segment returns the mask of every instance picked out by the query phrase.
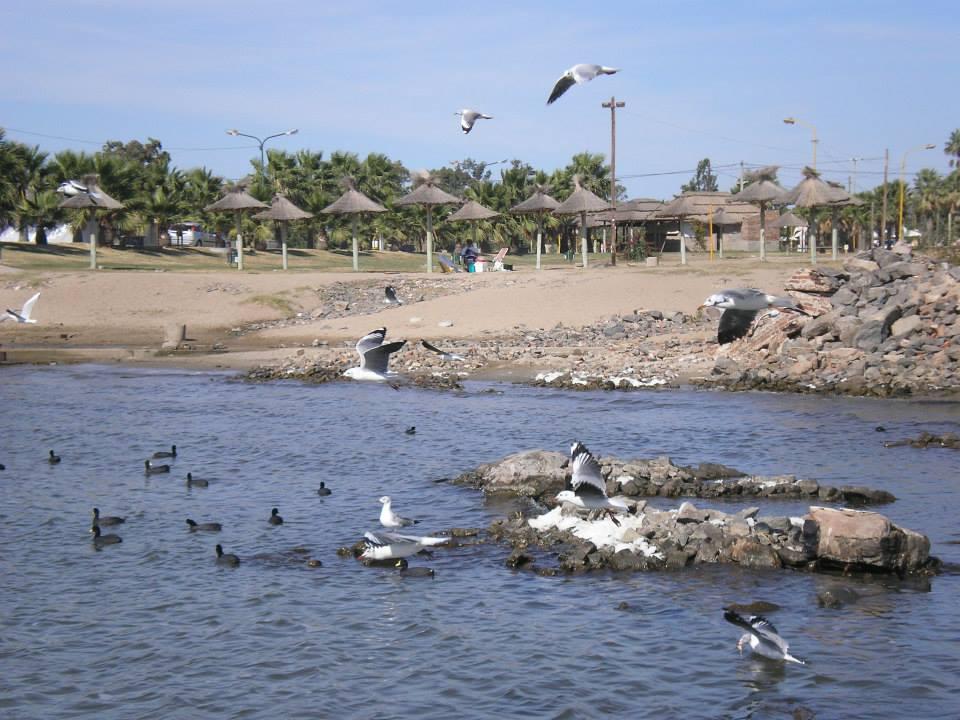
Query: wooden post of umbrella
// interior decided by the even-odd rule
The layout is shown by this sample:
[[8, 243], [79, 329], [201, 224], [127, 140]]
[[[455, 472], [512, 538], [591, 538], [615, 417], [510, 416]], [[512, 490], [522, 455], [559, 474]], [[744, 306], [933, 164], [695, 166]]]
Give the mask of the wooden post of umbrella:
[[253, 216], [255, 219], [272, 220], [280, 224], [282, 260], [282, 270], [288, 270], [287, 242], [287, 226], [290, 221], [295, 220], [307, 219], [313, 217], [311, 213], [304, 211], [292, 203], [282, 193], [276, 193], [272, 199], [270, 208]]
[[89, 235], [90, 253], [90, 269], [94, 270], [98, 269], [97, 258], [97, 243], [95, 219], [95, 209], [102, 209], [112, 210], [124, 208], [123, 204], [106, 194], [98, 185], [97, 175], [86, 175], [83, 184], [85, 190], [61, 202], [58, 207], [72, 209], [93, 209], [94, 214], [90, 221], [94, 229]]
[[237, 186], [230, 190], [219, 200], [205, 207], [205, 211], [209, 212], [228, 211], [234, 211], [237, 230], [237, 262], [238, 270], [243, 270], [243, 249], [241, 229], [242, 218], [241, 213], [243, 209], [265, 209], [269, 206], [246, 193], [241, 187]]
[[336, 214], [351, 214], [352, 249], [353, 267], [354, 272], [359, 271], [359, 250], [357, 232], [359, 215], [363, 213], [375, 213], [386, 212], [386, 208], [372, 200], [357, 190], [353, 178], [346, 177], [341, 180], [346, 190], [337, 200], [322, 210], [323, 213]]
[[680, 246], [681, 265], [686, 265], [686, 251], [682, 225], [684, 218], [698, 214], [690, 195], [683, 193], [670, 202], [656, 213], [657, 217], [668, 218], [676, 218], [678, 223], [678, 230]]
[[792, 204], [799, 208], [809, 208], [811, 215], [809, 223], [808, 241], [810, 245], [810, 258], [811, 264], [816, 264], [817, 258], [816, 241], [817, 229], [817, 219], [816, 212], [818, 207], [827, 206], [843, 199], [839, 192], [820, 179], [818, 173], [810, 168], [804, 168], [803, 173], [805, 177], [798, 185], [786, 194], [782, 201], [786, 204]]
[[[713, 228], [713, 208], [711, 207], [708, 212], [708, 236], [710, 239], [710, 246], [709, 253], [710, 261], [712, 262], [714, 258]], [[722, 230], [721, 231], [718, 226], [718, 242], [720, 237], [722, 237]]]
[[421, 172], [418, 176], [419, 184], [412, 192], [396, 201], [397, 206], [418, 204], [426, 206], [427, 216], [426, 250], [427, 254], [427, 273], [433, 273], [432, 258], [433, 224], [432, 211], [433, 206], [458, 203], [458, 199], [437, 187], [434, 179], [429, 173]]
[[574, 183], [574, 190], [566, 200], [553, 210], [554, 214], [561, 215], [571, 215], [578, 214], [580, 218], [581, 245], [583, 254], [582, 267], [587, 269], [588, 263], [588, 254], [586, 216], [588, 212], [597, 212], [606, 210], [611, 206], [596, 195], [580, 185], [580, 175], [575, 175], [573, 179]]
[[554, 210], [559, 206], [559, 202], [547, 194], [548, 187], [544, 185], [537, 185], [533, 194], [529, 198], [510, 209], [511, 214], [535, 214], [537, 219], [537, 226], [536, 269], [541, 270], [542, 235], [543, 231], [543, 218], [545, 213]]

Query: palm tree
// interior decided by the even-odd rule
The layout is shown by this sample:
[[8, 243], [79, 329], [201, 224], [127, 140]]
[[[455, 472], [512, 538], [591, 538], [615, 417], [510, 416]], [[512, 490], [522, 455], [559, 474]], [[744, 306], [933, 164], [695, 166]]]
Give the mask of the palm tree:
[[941, 204], [941, 196], [943, 192], [943, 179], [934, 169], [924, 168], [917, 173], [915, 180], [915, 190], [912, 194], [915, 201], [917, 214], [926, 215], [926, 231], [924, 235], [924, 241], [933, 240], [934, 227], [937, 211]]
[[950, 167], [960, 167], [960, 129], [956, 129], [951, 134], [945, 146], [944, 153], [952, 157], [949, 162]]
[[55, 227], [62, 222], [66, 213], [59, 207], [61, 200], [60, 196], [53, 190], [43, 190], [36, 192], [31, 192], [17, 205], [16, 212], [18, 225], [23, 228], [33, 225], [36, 229], [35, 243], [39, 246], [47, 245], [46, 230]]

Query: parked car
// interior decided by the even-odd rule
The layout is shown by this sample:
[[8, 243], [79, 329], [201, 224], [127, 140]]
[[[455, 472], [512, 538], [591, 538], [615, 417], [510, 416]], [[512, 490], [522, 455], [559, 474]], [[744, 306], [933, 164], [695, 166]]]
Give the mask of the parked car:
[[216, 243], [216, 235], [203, 230], [199, 222], [191, 221], [182, 221], [171, 226], [167, 231], [170, 238], [171, 245], [178, 246], [214, 246]]

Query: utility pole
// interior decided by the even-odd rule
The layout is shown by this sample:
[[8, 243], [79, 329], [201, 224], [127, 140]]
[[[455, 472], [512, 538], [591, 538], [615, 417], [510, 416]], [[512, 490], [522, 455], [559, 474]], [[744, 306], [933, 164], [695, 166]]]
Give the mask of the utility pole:
[[885, 149], [884, 161], [883, 184], [881, 220], [880, 245], [884, 247], [886, 240], [887, 214], [888, 169], [889, 161], [889, 149]]
[[611, 265], [616, 266], [616, 251], [617, 233], [615, 211], [616, 213], [616, 201], [617, 197], [616, 184], [615, 162], [616, 158], [616, 128], [615, 113], [617, 108], [623, 108], [626, 103], [616, 101], [613, 95], [608, 103], [602, 103], [602, 108], [609, 108], [611, 112], [611, 157], [610, 161], [611, 189], [610, 193], [612, 206], [611, 221], [612, 246], [611, 251]]
[[739, 189], [742, 192], [744, 188], [744, 163], [741, 159], [740, 164]]

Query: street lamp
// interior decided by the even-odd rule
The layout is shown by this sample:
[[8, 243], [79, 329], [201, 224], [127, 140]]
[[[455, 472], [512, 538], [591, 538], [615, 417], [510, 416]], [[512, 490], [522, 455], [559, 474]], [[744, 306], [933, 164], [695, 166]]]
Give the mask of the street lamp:
[[293, 135], [297, 133], [299, 129], [291, 129], [278, 133], [270, 135], [262, 139], [252, 135], [240, 132], [236, 129], [230, 129], [225, 132], [233, 137], [240, 136], [247, 137], [258, 141], [261, 157], [261, 174], [263, 174], [264, 164], [264, 144], [270, 139], [286, 135]]
[[811, 128], [812, 132], [813, 160], [812, 169], [816, 170], [817, 145], [818, 141], [816, 131], [816, 127], [811, 123], [806, 122], [793, 117], [788, 117], [783, 120], [784, 124], [795, 125], [802, 125]]
[[922, 150], [929, 150], [937, 148], [935, 144], [926, 144], [909, 149], [903, 153], [900, 170], [899, 220], [898, 227], [898, 240], [902, 242], [905, 241], [905, 230], [903, 217], [904, 213], [905, 183], [905, 168], [907, 155], [911, 152]]

